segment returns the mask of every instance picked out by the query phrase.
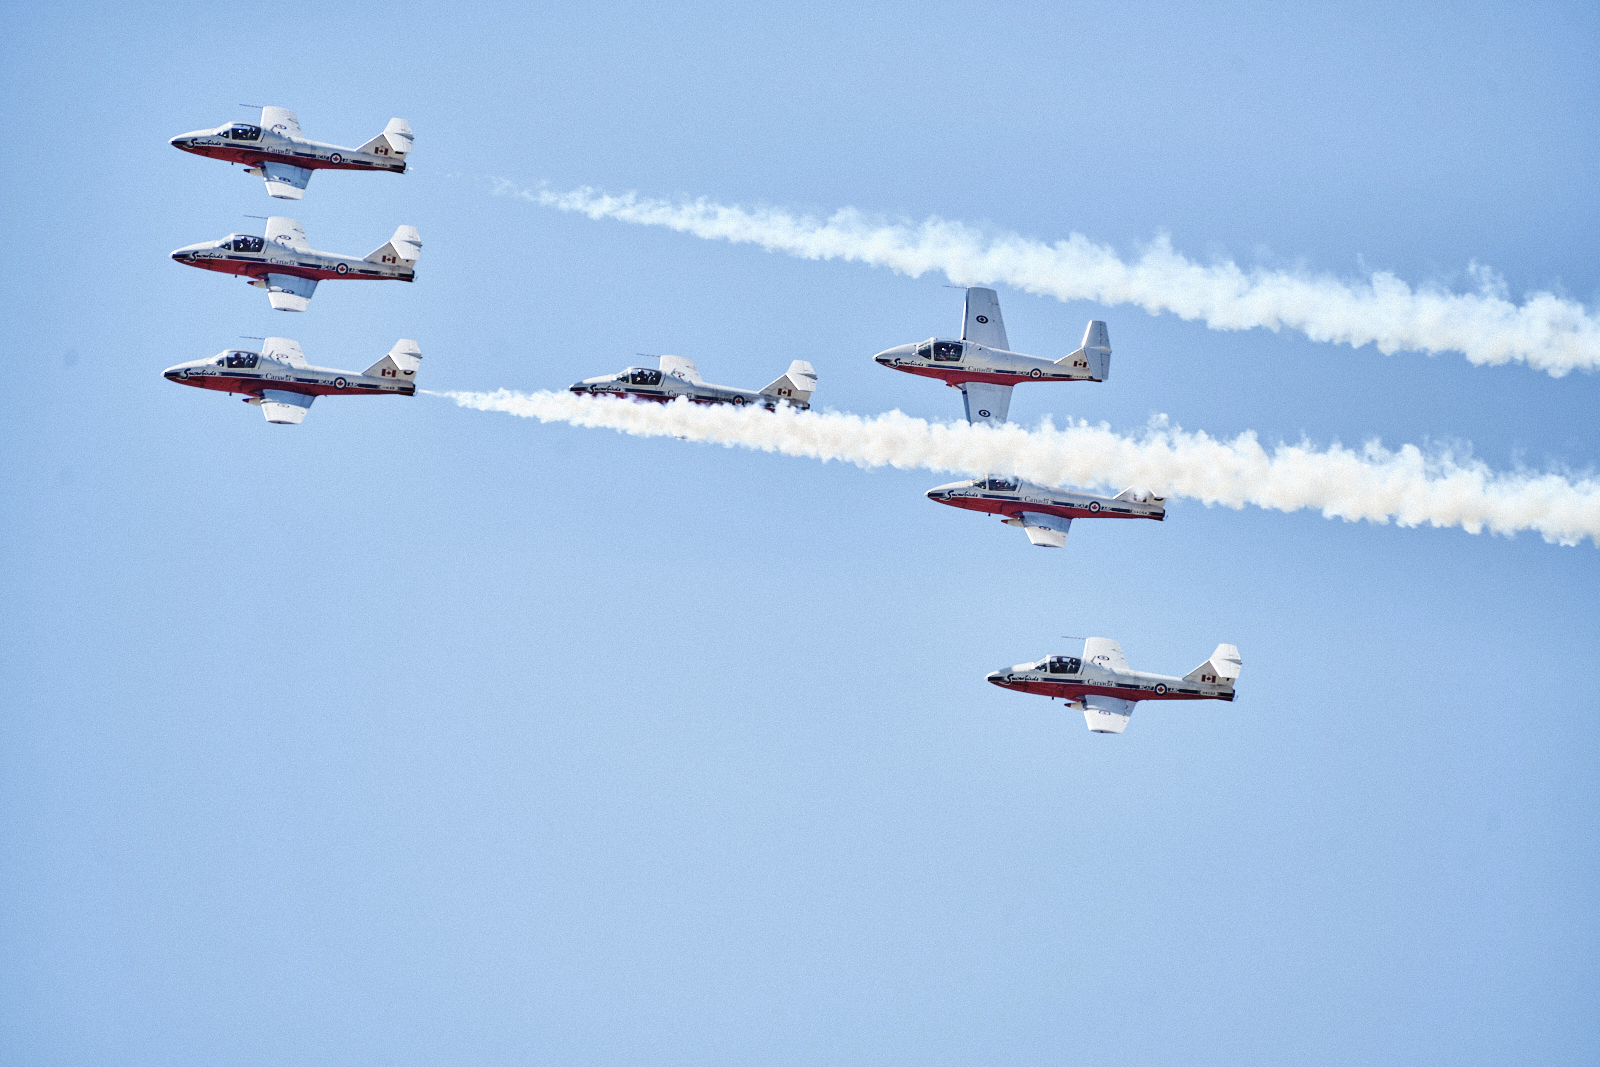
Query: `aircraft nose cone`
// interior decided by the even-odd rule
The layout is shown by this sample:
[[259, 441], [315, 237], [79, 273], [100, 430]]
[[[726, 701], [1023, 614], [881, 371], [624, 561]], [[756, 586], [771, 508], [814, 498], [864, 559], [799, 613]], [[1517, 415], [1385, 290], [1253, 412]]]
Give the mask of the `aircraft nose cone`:
[[942, 500], [948, 495], [947, 491], [939, 489], [934, 489], [926, 492], [925, 495], [928, 499], [938, 501]]
[[993, 684], [1001, 684], [1004, 672], [999, 670], [995, 670], [986, 675], [986, 680]]

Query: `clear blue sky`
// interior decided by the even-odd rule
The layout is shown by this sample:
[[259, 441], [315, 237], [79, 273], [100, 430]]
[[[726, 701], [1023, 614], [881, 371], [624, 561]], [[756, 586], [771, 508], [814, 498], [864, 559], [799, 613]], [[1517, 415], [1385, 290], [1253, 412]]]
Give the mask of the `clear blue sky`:
[[[880, 348], [957, 329], [960, 296], [939, 283], [561, 214], [489, 193], [494, 178], [808, 209], [944, 216], [1050, 239], [1077, 230], [1129, 252], [1163, 231], [1188, 255], [1469, 287], [1472, 261], [1501, 271], [1513, 295], [1548, 287], [1595, 307], [1600, 19], [1592, 5], [1089, 6], [884, 5], [535, 7], [14, 5], [0, 15], [0, 275], [6, 382], [0, 393], [0, 1060], [16, 1065], [849, 1064], [1590, 1064], [1600, 1057], [1599, 557], [1595, 548], [1175, 503], [1165, 523], [1079, 523], [1065, 552], [921, 498], [947, 476], [847, 467], [467, 412], [435, 398], [319, 401], [302, 427], [267, 426], [253, 407], [162, 381], [161, 369], [272, 332], [298, 339], [313, 362], [360, 369], [405, 336], [421, 343], [424, 388], [556, 388], [659, 351], [692, 357], [711, 380], [760, 386], [797, 357], [817, 365], [822, 406], [954, 418], [957, 394], [871, 363]], [[1316, 441], [1465, 442], [1496, 468], [1600, 465], [1600, 380], [1244, 332], [1000, 291], [1012, 340], [1024, 352], [1066, 353], [1093, 316], [1108, 320], [1117, 357], [1108, 384], [1019, 390], [1012, 418], [1087, 417], [1132, 431], [1160, 412], [1188, 428]], [[1246, 660], [1236, 703], [1143, 707], [1124, 737], [1088, 735], [1079, 714], [984, 684], [991, 668], [1071, 647], [1064, 634], [1117, 637], [1136, 666], [1181, 674], [1227, 640]], [[272, 313], [259, 290], [169, 262], [167, 252], [287, 210], [320, 249], [364, 253], [410, 222], [426, 241], [416, 285], [325, 285], [305, 315]], [[287, 209], [241, 172], [167, 147], [174, 134], [251, 115], [239, 103], [291, 106], [311, 136], [354, 146], [403, 115], [418, 134], [407, 176], [323, 174]]]

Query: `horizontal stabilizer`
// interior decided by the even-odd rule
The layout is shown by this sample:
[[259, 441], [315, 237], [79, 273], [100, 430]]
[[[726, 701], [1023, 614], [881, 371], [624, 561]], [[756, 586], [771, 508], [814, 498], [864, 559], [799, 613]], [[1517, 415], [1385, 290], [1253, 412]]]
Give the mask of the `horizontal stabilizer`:
[[1129, 502], [1147, 504], [1163, 504], [1165, 498], [1155, 496], [1147, 490], [1131, 487], [1116, 495], [1113, 499]]
[[260, 399], [259, 404], [267, 421], [276, 424], [298, 424], [302, 422], [315, 398], [310, 395], [279, 390], [264, 390]]
[[411, 149], [414, 141], [414, 136], [410, 127], [406, 120], [399, 118], [392, 118], [382, 133], [361, 146], [357, 151], [401, 158], [405, 157]]
[[817, 375], [811, 364], [803, 360], [794, 360], [786, 373], [760, 391], [762, 395], [772, 396], [792, 401], [797, 404], [806, 404], [817, 386]]
[[1125, 730], [1135, 706], [1135, 702], [1113, 697], [1098, 695], [1088, 695], [1082, 701], [1087, 726], [1091, 732], [1120, 734]]
[[412, 266], [419, 259], [422, 242], [420, 236], [416, 228], [408, 225], [403, 225], [398, 227], [390, 241], [366, 256], [365, 261]]
[[1238, 648], [1230, 644], [1219, 644], [1210, 659], [1183, 677], [1187, 681], [1195, 681], [1211, 684], [1222, 684], [1231, 686], [1239, 677], [1243, 665]]
[[307, 279], [292, 275], [276, 274], [267, 274], [266, 280], [271, 306], [276, 310], [302, 312], [306, 310], [318, 283], [315, 279]]
[[422, 357], [419, 347], [414, 341], [407, 339], [400, 339], [384, 357], [363, 372], [365, 376], [389, 378], [407, 382], [414, 382]]
[[295, 200], [301, 199], [312, 174], [311, 170], [278, 162], [269, 161], [261, 163], [258, 173], [264, 178], [269, 195], [276, 198]]

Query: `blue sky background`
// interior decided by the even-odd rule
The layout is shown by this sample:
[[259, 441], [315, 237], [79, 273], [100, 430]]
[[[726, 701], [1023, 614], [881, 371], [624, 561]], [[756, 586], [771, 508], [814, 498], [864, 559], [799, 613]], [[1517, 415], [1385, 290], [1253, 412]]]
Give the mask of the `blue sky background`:
[[[501, 7], [165, 5], [9, 7], [0, 18], [4, 494], [0, 494], [0, 1059], [15, 1064], [1273, 1064], [1585, 1064], [1600, 1058], [1599, 611], [1596, 549], [1175, 502], [1165, 523], [1077, 523], [1067, 551], [1037, 552], [1017, 531], [921, 499], [944, 475], [853, 468], [461, 411], [438, 398], [320, 401], [300, 428], [268, 426], [253, 407], [162, 381], [160, 370], [270, 332], [299, 339], [313, 363], [361, 369], [405, 335], [420, 342], [427, 388], [555, 388], [662, 351], [692, 357], [711, 380], [760, 386], [798, 357], [816, 364], [820, 406], [955, 418], [957, 394], [871, 364], [876, 350], [958, 328], [960, 296], [939, 283], [556, 213], [490, 193], [494, 179], [978, 223], [1048, 239], [1076, 230], [1130, 253], [1162, 231], [1190, 256], [1468, 286], [1471, 261], [1595, 306], [1600, 16], [1591, 5], [1041, 6], [909, 5]], [[1108, 320], [1116, 355], [1107, 384], [1018, 390], [1013, 419], [1088, 417], [1131, 432], [1160, 412], [1187, 428], [1316, 441], [1465, 442], [1494, 467], [1600, 464], [1600, 382], [1204, 325], [1000, 291], [1012, 342], [1034, 354], [1069, 352], [1092, 316]], [[1088, 735], [1077, 712], [983, 684], [988, 669], [1071, 647], [1064, 634], [1117, 637], [1137, 667], [1182, 674], [1227, 640], [1246, 660], [1236, 703], [1144, 706], [1123, 737]], [[363, 254], [412, 222], [426, 241], [416, 285], [325, 285], [305, 315], [272, 313], [259, 290], [167, 260], [176, 246], [253, 228], [277, 210], [301, 219], [315, 248]], [[258, 179], [167, 147], [168, 136], [251, 115], [239, 102], [291, 106], [312, 137], [355, 146], [401, 114], [418, 134], [407, 176], [319, 174], [298, 206], [268, 199]]]

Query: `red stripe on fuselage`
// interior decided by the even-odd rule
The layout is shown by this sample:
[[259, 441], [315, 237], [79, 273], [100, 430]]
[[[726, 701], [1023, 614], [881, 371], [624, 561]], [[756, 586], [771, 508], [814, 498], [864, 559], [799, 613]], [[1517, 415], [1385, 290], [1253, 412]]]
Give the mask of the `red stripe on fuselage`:
[[327, 160], [228, 145], [188, 148], [184, 150], [196, 154], [251, 166], [258, 166], [264, 162], [275, 162], [310, 170], [330, 169], [404, 171], [404, 162], [398, 161], [396, 166], [388, 166], [346, 156], [338, 164]]
[[1011, 385], [1035, 381], [1043, 382], [1081, 380], [1062, 375], [1056, 375], [1046, 372], [1036, 379], [1028, 371], [1014, 372], [977, 372], [955, 367], [950, 368], [900, 365], [893, 368], [907, 373], [943, 380], [950, 386], [958, 386], [963, 383], [974, 382], [1002, 385]]
[[1025, 512], [1037, 513], [1072, 519], [1110, 518], [1115, 519], [1136, 519], [1141, 518], [1161, 520], [1163, 515], [1121, 514], [1112, 512], [1102, 503], [1100, 511], [1090, 511], [1086, 506], [1074, 506], [1036, 503], [1011, 500], [960, 497], [937, 502], [964, 509], [1010, 517], [1019, 516]]
[[412, 395], [416, 386], [411, 386], [409, 390], [383, 390], [372, 386], [349, 384], [341, 390], [330, 382], [317, 384], [255, 378], [246, 378], [222, 376], [180, 377], [172, 379], [180, 384], [217, 391], [258, 396], [265, 390], [296, 393], [313, 396], [332, 395]]
[[1134, 701], [1215, 699], [1224, 700], [1232, 699], [1230, 695], [1195, 695], [1174, 692], [1171, 687], [1172, 683], [1167, 683], [1169, 687], [1165, 694], [1157, 694], [1151, 689], [1126, 688], [1111, 686], [1086, 685], [1081, 683], [1026, 681], [997, 681], [992, 683], [1006, 689], [1061, 699], [1076, 700], [1088, 695], [1101, 695]]

